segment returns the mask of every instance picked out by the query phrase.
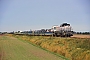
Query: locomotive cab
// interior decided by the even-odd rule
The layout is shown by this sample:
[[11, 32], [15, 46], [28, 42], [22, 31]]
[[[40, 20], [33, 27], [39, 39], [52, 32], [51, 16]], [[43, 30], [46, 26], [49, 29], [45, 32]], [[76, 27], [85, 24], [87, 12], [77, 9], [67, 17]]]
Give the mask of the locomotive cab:
[[59, 26], [54, 26], [52, 27], [52, 31], [54, 36], [60, 36], [63, 37], [61, 36], [65, 37], [64, 36], [68, 37], [73, 36], [72, 32], [72, 28], [71, 28], [70, 24], [64, 23]]

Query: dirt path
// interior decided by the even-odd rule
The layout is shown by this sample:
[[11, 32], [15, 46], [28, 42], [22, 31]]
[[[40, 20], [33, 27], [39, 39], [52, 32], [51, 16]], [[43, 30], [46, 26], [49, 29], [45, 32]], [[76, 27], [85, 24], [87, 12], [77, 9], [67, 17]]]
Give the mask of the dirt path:
[[18, 40], [18, 39], [13, 37], [1, 36], [0, 39], [0, 60], [65, 60], [57, 56], [46, 51], [32, 45], [26, 42], [24, 42], [20, 40]]
[[75, 34], [71, 37], [82, 38], [90, 38], [90, 35], [85, 35]]

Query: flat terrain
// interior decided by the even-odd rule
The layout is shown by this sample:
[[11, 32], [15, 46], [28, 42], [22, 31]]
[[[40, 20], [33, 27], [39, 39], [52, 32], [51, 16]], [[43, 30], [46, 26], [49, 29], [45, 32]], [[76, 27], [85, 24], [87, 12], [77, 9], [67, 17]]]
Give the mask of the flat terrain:
[[90, 38], [90, 35], [85, 35], [75, 34], [71, 37], [82, 38]]
[[[73, 38], [67, 37], [53, 37], [47, 36], [49, 37], [45, 36], [34, 36], [20, 35], [13, 35], [13, 37], [15, 37], [22, 40], [22, 41], [26, 41], [41, 47], [42, 48], [47, 49], [49, 51], [62, 55], [62, 56], [61, 56], [63, 59], [63, 56], [67, 58], [73, 60], [90, 60], [90, 38], [86, 38], [85, 36], [87, 35], [78, 35], [80, 36], [78, 37]], [[82, 36], [83, 36], [85, 37], [83, 38]]]
[[17, 39], [17, 38], [6, 36], [0, 36], [0, 60], [65, 60], [55, 55], [50, 53], [35, 46], [34, 46], [27, 42], [20, 40]]

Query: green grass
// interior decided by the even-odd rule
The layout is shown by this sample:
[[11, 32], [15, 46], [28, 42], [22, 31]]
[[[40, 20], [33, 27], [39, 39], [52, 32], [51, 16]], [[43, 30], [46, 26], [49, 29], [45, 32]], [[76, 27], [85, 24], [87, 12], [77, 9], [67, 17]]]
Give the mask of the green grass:
[[[86, 60], [90, 59], [89, 55], [90, 57], [90, 39], [86, 38], [63, 38], [57, 37], [59, 38], [55, 37], [50, 37], [36, 36], [26, 36], [22, 35], [24, 36], [18, 36], [16, 35], [14, 36], [22, 40], [27, 41], [36, 46], [38, 46], [43, 49], [48, 51], [52, 52], [52, 53], [62, 57], [63, 58], [66, 59], [65, 57], [66, 57], [70, 59], [75, 60], [80, 60], [85, 59]], [[60, 55], [64, 55], [62, 56]], [[65, 56], [64, 58], [63, 56]]]
[[[39, 48], [44, 50], [55, 55], [60, 57], [66, 60], [69, 60], [69, 58], [67, 58], [57, 53], [52, 52], [52, 51], [47, 50], [49, 49], [41, 48], [43, 47], [39, 46], [40, 44], [38, 42], [38, 45], [31, 43], [33, 42], [23, 40], [18, 38], [18, 39], [24, 41], [22, 42], [27, 42], [33, 45], [34, 46], [39, 47]], [[39, 38], [40, 38], [40, 37], [39, 36]]]
[[56, 60], [54, 59], [59, 60], [65, 60], [63, 59], [62, 58], [48, 52], [37, 47], [36, 47], [25, 41], [21, 40], [22, 39], [18, 37], [18, 39], [10, 36], [11, 37], [7, 36], [4, 36], [0, 37], [0, 45], [1, 49], [0, 47], [0, 52], [2, 52], [1, 56], [2, 55], [0, 58], [2, 60]]

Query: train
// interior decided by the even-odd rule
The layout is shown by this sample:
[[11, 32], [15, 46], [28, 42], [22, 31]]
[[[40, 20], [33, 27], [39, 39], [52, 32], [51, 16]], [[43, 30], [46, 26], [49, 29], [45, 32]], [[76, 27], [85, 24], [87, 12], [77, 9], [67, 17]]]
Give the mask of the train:
[[18, 35], [22, 34], [21, 35], [23, 34], [35, 36], [50, 36], [63, 37], [69, 37], [73, 36], [73, 31], [71, 25], [67, 23], [62, 23], [64, 24], [59, 25], [61, 26], [55, 25], [51, 27], [53, 28], [49, 29], [44, 29], [31, 31], [26, 31], [15, 33], [13, 34], [20, 34]]
[[71, 26], [69, 25], [71, 24], [65, 23], [64, 23], [59, 26], [53, 26], [51, 30], [52, 30], [54, 36], [55, 36], [68, 37], [74, 36], [73, 35], [73, 31]]

